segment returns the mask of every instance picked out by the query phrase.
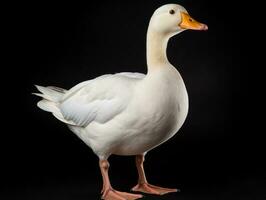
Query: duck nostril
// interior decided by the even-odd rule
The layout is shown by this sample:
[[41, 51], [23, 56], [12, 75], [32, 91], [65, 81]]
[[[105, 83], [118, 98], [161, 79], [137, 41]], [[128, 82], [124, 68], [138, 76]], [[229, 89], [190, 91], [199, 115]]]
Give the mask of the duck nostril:
[[194, 20], [190, 18], [189, 17], [189, 21], [192, 22]]

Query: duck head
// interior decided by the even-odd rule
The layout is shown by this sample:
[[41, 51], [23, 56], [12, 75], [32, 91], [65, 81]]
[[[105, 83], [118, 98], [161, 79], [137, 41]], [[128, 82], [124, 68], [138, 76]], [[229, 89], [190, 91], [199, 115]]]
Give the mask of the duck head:
[[209, 28], [205, 24], [198, 22], [191, 17], [188, 13], [185, 8], [177, 4], [169, 4], [162, 6], [157, 9], [152, 16], [150, 21], [149, 26], [147, 33], [147, 57], [148, 73], [163, 66], [171, 66], [167, 58], [166, 52], [168, 40], [173, 36], [185, 30], [206, 30]]
[[208, 30], [208, 26], [195, 20], [191, 17], [190, 16], [185, 8], [180, 5], [176, 4], [168, 4], [158, 8], [154, 13], [150, 21], [150, 28], [159, 33], [168, 35], [172, 36], [181, 32], [188, 29], [193, 30]]

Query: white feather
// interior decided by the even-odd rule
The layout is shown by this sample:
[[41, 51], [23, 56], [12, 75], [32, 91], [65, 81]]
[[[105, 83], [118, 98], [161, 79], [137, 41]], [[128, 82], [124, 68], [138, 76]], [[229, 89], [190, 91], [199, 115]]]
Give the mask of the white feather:
[[34, 93], [32, 94], [36, 94], [35, 95], [43, 97], [43, 98], [53, 102], [59, 102], [62, 97], [65, 91], [65, 90], [60, 88], [60, 89], [57, 87], [50, 87], [52, 86], [46, 87], [35, 85], [36, 87], [42, 94]]

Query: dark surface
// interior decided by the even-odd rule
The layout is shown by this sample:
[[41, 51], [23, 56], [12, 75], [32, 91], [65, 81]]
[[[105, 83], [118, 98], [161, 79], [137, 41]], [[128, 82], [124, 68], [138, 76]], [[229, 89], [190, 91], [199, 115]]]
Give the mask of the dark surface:
[[[68, 130], [66, 126], [53, 118], [50, 114], [39, 110], [36, 106], [38, 98], [29, 93], [36, 91], [32, 84], [59, 86], [67, 89], [80, 82], [103, 74], [127, 71], [146, 72], [145, 55], [145, 37], [149, 20], [154, 10], [169, 1], [121, 2], [90, 2], [86, 5], [75, 5], [66, 3], [58, 5], [46, 3], [31, 5], [23, 4], [15, 16], [16, 20], [12, 37], [14, 42], [11, 46], [14, 50], [11, 67], [6, 68], [8, 80], [4, 82], [3, 89], [7, 98], [3, 98], [2, 115], [6, 117], [3, 126], [9, 130], [3, 131], [1, 164], [3, 168], [1, 177], [2, 185], [0, 199], [25, 199], [29, 200], [56, 199], [72, 200], [87, 199], [98, 199], [102, 181], [98, 167], [98, 159], [87, 146]], [[247, 10], [242, 4], [234, 6], [227, 1], [220, 3], [212, 1], [195, 1], [189, 0], [176, 2], [183, 5], [194, 18], [209, 25], [209, 31], [205, 32], [187, 31], [171, 39], [168, 48], [168, 56], [171, 63], [178, 68], [186, 84], [190, 99], [190, 108], [187, 120], [178, 134], [166, 143], [148, 153], [145, 164], [148, 178], [151, 183], [164, 186], [181, 188], [181, 192], [161, 197], [148, 196], [147, 199], [266, 199], [266, 177], [264, 161], [265, 157], [265, 147], [261, 138], [262, 132], [250, 127], [251, 122], [257, 120], [256, 115], [249, 115], [252, 110], [251, 101], [245, 91], [251, 91], [246, 75], [250, 73], [250, 61], [246, 49], [252, 49], [250, 40], [243, 34], [248, 33], [251, 38], [255, 36], [254, 30], [246, 28], [255, 22], [246, 16]], [[110, 177], [115, 188], [128, 191], [136, 182], [137, 177], [133, 157], [124, 157], [112, 156], [109, 160], [111, 164]]]

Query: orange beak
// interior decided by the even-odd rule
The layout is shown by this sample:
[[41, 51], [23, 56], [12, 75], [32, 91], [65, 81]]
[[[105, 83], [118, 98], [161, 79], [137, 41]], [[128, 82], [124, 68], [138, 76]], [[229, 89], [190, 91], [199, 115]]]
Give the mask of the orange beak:
[[181, 13], [181, 20], [182, 20], [180, 24], [178, 25], [183, 29], [200, 30], [208, 30], [208, 26], [205, 24], [198, 22], [191, 17], [190, 16], [189, 14], [182, 12]]

